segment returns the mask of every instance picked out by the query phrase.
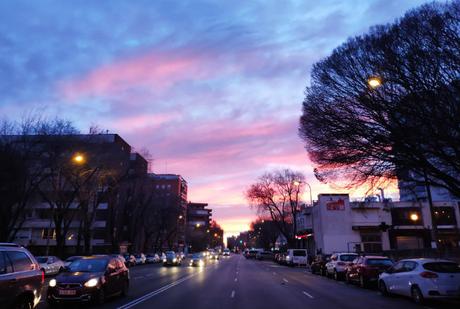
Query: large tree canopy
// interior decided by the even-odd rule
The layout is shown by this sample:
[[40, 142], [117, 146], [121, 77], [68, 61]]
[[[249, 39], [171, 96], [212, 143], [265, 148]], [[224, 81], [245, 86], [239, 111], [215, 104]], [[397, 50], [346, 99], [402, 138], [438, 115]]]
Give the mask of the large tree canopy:
[[[311, 76], [311, 86], [307, 88], [299, 132], [304, 141], [311, 160], [317, 165], [316, 174], [319, 179], [326, 181], [346, 180], [350, 185], [354, 185], [398, 177], [404, 171], [410, 171], [421, 178], [427, 178], [431, 184], [442, 186], [460, 197], [460, 0], [446, 4], [432, 3], [411, 11], [391, 25], [373, 27], [368, 34], [350, 39], [333, 51], [331, 55], [314, 65]], [[371, 87], [367, 81], [376, 77], [381, 84]]]

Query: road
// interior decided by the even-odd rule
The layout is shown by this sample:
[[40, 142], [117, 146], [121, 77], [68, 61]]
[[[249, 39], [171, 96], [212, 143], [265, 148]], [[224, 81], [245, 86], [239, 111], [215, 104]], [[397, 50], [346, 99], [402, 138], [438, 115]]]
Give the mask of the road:
[[[131, 268], [131, 288], [128, 296], [124, 298], [118, 297], [110, 300], [104, 305], [97, 308], [141, 309], [146, 308], [175, 309], [179, 308], [198, 309], [293, 308], [340, 308], [344, 309], [369, 308], [377, 309], [382, 308], [402, 309], [423, 308], [411, 302], [411, 300], [399, 297], [383, 297], [375, 290], [361, 288], [311, 274], [304, 269], [282, 266], [271, 262], [248, 260], [238, 254], [209, 264], [205, 268], [175, 267], [163, 267], [159, 265], [145, 265]], [[459, 308], [459, 302], [443, 303], [430, 304], [424, 308]], [[46, 303], [41, 303], [39, 309], [46, 309]]]

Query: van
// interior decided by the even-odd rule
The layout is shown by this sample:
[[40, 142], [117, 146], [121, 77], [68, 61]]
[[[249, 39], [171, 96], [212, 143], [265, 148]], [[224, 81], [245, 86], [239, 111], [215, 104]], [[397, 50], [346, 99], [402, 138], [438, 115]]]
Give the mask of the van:
[[288, 249], [286, 253], [286, 264], [291, 266], [300, 265], [307, 265], [307, 250], [305, 249]]

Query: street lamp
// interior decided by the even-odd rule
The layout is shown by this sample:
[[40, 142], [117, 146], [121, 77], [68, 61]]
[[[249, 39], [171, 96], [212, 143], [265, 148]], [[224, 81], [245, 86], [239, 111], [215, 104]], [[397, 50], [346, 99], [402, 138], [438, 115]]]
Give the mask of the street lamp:
[[81, 154], [75, 154], [74, 158], [73, 156], [73, 161], [78, 164], [83, 164], [85, 161], [85, 157]]
[[416, 213], [412, 213], [410, 216], [410, 219], [415, 222], [418, 221], [419, 217]]
[[196, 228], [198, 228], [202, 225], [199, 223], [198, 223], [196, 224]]
[[382, 85], [382, 81], [380, 77], [375, 76], [368, 78], [367, 82], [370, 87], [374, 89], [377, 88]]

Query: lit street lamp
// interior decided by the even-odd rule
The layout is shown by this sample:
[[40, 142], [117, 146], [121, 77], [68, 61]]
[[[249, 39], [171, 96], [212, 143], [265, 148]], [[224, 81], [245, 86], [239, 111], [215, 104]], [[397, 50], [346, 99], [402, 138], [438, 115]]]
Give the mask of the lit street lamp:
[[367, 81], [367, 82], [370, 87], [375, 89], [376, 88], [382, 85], [382, 81], [379, 77], [375, 76], [374, 77], [370, 77]]
[[76, 154], [72, 159], [75, 163], [79, 164], [83, 164], [85, 161], [85, 157], [81, 154]]
[[412, 213], [410, 216], [410, 219], [415, 222], [416, 221], [418, 221], [419, 217], [416, 213]]

